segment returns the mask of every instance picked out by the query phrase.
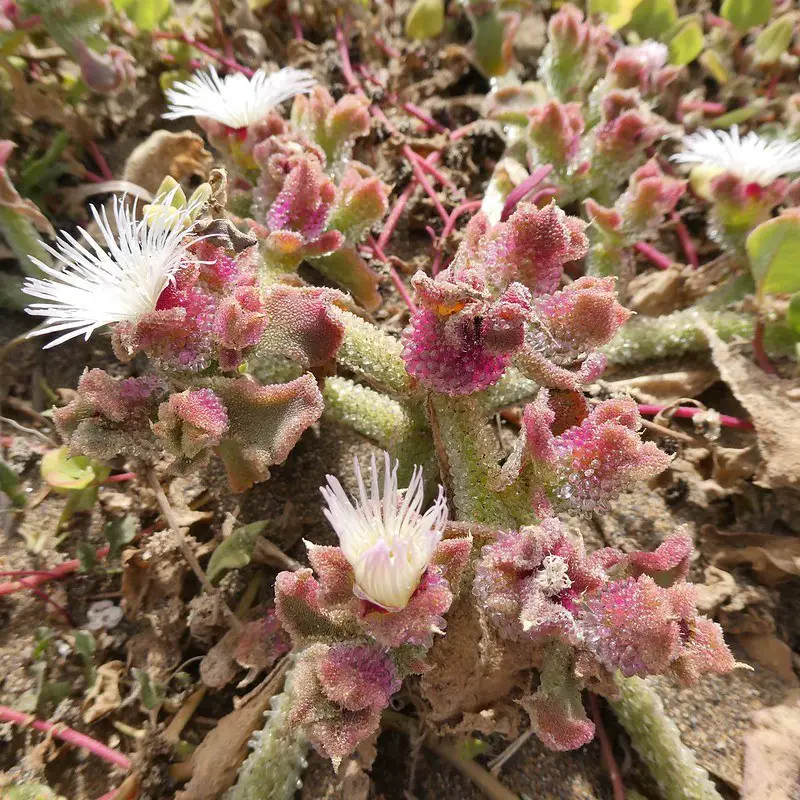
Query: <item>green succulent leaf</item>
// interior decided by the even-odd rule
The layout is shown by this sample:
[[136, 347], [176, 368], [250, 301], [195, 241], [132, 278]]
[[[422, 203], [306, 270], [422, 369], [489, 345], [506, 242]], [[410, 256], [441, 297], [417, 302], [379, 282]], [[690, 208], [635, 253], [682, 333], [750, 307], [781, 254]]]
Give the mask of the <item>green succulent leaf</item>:
[[743, 35], [754, 27], [764, 24], [770, 19], [773, 8], [773, 0], [724, 0], [721, 9], [721, 16], [733, 24]]
[[659, 39], [670, 31], [678, 20], [678, 10], [675, 0], [643, 0], [635, 6], [628, 26], [644, 39]]
[[760, 64], [775, 64], [789, 48], [793, 36], [797, 15], [793, 13], [788, 13], [779, 17], [758, 34], [755, 41], [756, 62]]
[[141, 31], [151, 31], [168, 16], [172, 9], [172, 0], [114, 0], [115, 9], [124, 11], [127, 15], [137, 26]]
[[679, 22], [676, 31], [668, 41], [670, 63], [677, 66], [683, 66], [689, 64], [702, 53], [704, 45], [704, 37], [701, 24], [695, 18], [689, 18], [684, 22]]
[[81, 491], [92, 485], [101, 483], [110, 473], [110, 469], [95, 460], [85, 456], [69, 456], [68, 447], [62, 447], [45, 453], [40, 466], [41, 475], [51, 488], [60, 493]]
[[746, 239], [746, 248], [759, 297], [765, 294], [793, 293], [800, 290], [800, 210], [791, 210], [758, 226]]
[[445, 17], [445, 5], [444, 0], [416, 0], [408, 14], [405, 26], [406, 35], [412, 39], [423, 40], [437, 37], [441, 34], [444, 27]]
[[212, 583], [216, 583], [230, 570], [243, 568], [249, 564], [255, 544], [267, 525], [267, 521], [257, 521], [237, 529], [215, 549], [207, 568], [207, 576]]
[[790, 300], [786, 315], [786, 322], [788, 326], [800, 342], [800, 292], [797, 293], [793, 294]]

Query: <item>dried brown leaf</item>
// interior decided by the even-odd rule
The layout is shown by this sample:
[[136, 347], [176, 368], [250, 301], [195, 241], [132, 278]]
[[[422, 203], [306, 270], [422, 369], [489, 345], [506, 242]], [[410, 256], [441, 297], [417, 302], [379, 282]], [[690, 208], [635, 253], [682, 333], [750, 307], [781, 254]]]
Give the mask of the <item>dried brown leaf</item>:
[[741, 792], [741, 800], [796, 800], [800, 777], [800, 691], [793, 691], [782, 705], [760, 711], [753, 715], [753, 730], [744, 737], [744, 774]]
[[124, 167], [123, 180], [130, 181], [153, 193], [157, 191], [164, 177], [170, 175], [181, 184], [196, 175], [205, 181], [213, 162], [211, 154], [205, 149], [203, 139], [189, 130], [175, 133], [164, 130], [159, 130], [154, 132], [130, 154]]
[[771, 670], [781, 677], [790, 685], [794, 687], [800, 686], [800, 682], [793, 668], [793, 653], [790, 647], [782, 640], [770, 633], [763, 634], [743, 634], [738, 636], [738, 640], [749, 657], [762, 666]]
[[716, 566], [727, 568], [743, 565], [749, 566], [760, 580], [767, 585], [773, 585], [790, 578], [800, 576], [800, 537], [772, 535], [774, 534], [722, 532], [710, 525], [705, 525], [702, 530], [704, 536], [709, 538], [716, 551], [712, 557], [712, 563]]
[[83, 703], [83, 712], [82, 717], [84, 722], [89, 724], [105, 716], [119, 708], [121, 701], [119, 682], [125, 668], [122, 661], [110, 661], [98, 667], [95, 683], [87, 694]]
[[744, 356], [735, 354], [707, 324], [704, 329], [710, 345], [713, 360], [722, 378], [729, 386], [734, 395], [751, 416], [757, 434], [762, 460], [755, 482], [767, 488], [791, 487], [800, 489], [800, 429], [796, 424], [800, 414], [800, 401], [797, 397], [798, 382], [786, 380], [765, 373], [754, 363]]

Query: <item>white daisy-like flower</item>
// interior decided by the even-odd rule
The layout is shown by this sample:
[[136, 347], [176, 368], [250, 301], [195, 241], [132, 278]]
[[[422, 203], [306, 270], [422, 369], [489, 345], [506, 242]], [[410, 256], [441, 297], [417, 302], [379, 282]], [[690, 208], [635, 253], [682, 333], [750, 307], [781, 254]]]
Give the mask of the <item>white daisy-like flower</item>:
[[435, 504], [425, 512], [421, 513], [424, 496], [422, 468], [415, 466], [408, 489], [398, 491], [397, 478], [398, 462], [392, 466], [389, 454], [384, 452], [383, 494], [375, 457], [371, 460], [371, 487], [368, 495], [357, 458], [355, 470], [359, 488], [359, 498], [353, 504], [335, 477], [327, 475], [328, 486], [320, 488], [328, 507], [323, 511], [338, 536], [341, 549], [354, 570], [357, 595], [389, 610], [400, 610], [407, 605], [441, 540], [447, 517], [447, 507], [442, 486]]
[[213, 120], [232, 129], [241, 129], [262, 121], [272, 109], [284, 101], [302, 93], [307, 93], [317, 84], [311, 73], [293, 68], [284, 68], [270, 75], [261, 68], [250, 78], [241, 73], [232, 73], [221, 78], [212, 65], [209, 72], [198, 72], [188, 81], [177, 83], [165, 92], [170, 110], [162, 115], [167, 119], [176, 119], [193, 116]]
[[734, 174], [744, 180], [766, 186], [781, 176], [800, 171], [800, 140], [766, 139], [751, 131], [743, 137], [739, 136], [738, 126], [733, 126], [730, 131], [714, 131], [703, 128], [683, 139], [683, 151], [672, 156], [672, 160], [678, 163], [716, 167]]
[[105, 209], [99, 211], [93, 205], [92, 213], [102, 235], [103, 243], [98, 243], [86, 230], [78, 228], [83, 242], [62, 230], [54, 248], [42, 243], [55, 259], [63, 265], [63, 269], [52, 268], [34, 257], [28, 256], [50, 279], [27, 278], [23, 286], [24, 293], [47, 302], [32, 304], [26, 308], [27, 313], [46, 318], [44, 324], [31, 332], [29, 336], [66, 332], [44, 346], [49, 348], [82, 334], [87, 340], [93, 332], [104, 325], [135, 319], [154, 310], [159, 297], [179, 268], [188, 245], [187, 232], [194, 207], [185, 205], [177, 214], [160, 214], [138, 221], [135, 208], [116, 197], [113, 202], [113, 214], [117, 234], [113, 230]]

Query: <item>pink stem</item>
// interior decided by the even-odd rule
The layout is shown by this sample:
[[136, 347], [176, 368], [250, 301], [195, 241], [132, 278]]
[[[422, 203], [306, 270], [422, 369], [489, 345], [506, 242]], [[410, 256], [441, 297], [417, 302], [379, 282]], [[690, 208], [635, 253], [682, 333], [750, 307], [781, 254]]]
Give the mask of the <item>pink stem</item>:
[[452, 131], [449, 138], [453, 141], [458, 140], [466, 136], [482, 122], [482, 120], [476, 120]]
[[543, 201], [552, 199], [557, 193], [557, 189], [554, 187], [546, 187], [536, 192], [527, 199], [526, 201], [538, 206]]
[[478, 210], [483, 202], [479, 200], [465, 202], [456, 207], [450, 214], [442, 232], [435, 254], [434, 261], [432, 267], [432, 275], [435, 276], [439, 273], [442, 259], [444, 242], [454, 229], [457, 219], [463, 214]]
[[417, 181], [428, 195], [441, 219], [446, 224], [448, 218], [448, 214], [435, 191], [428, 180], [418, 162], [419, 156], [407, 145], [403, 145], [402, 151], [411, 166]]
[[360, 84], [353, 71], [351, 63], [347, 44], [344, 33], [340, 25], [337, 23], [335, 31], [336, 39], [341, 61], [342, 72], [347, 83], [349, 89], [362, 92]]
[[401, 102], [401, 107], [408, 113], [421, 121], [430, 128], [440, 133], [449, 133], [449, 129], [434, 119], [416, 105], [409, 102]]
[[588, 692], [590, 711], [596, 730], [601, 750], [601, 757], [608, 772], [612, 787], [614, 800], [625, 800], [626, 794], [623, 782], [610, 740], [604, 726], [597, 697], [593, 692]]
[[417, 310], [417, 306], [409, 294], [401, 278], [381, 247], [378, 242], [375, 241], [374, 237], [370, 236], [368, 242], [373, 249], [374, 254], [387, 265], [390, 277], [398, 293], [407, 305], [410, 311], [414, 314]]
[[753, 340], [752, 344], [755, 358], [758, 364], [765, 373], [771, 375], [778, 375], [777, 371], [767, 355], [764, 344], [764, 331], [765, 329], [763, 317], [759, 314], [756, 321]]
[[[51, 580], [57, 580], [65, 577], [78, 570], [81, 564], [80, 559], [74, 559], [58, 566], [47, 572], [24, 579], [0, 584], [0, 596], [11, 594], [20, 591], [34, 588]], [[97, 550], [95, 554], [97, 559], [105, 557], [108, 553], [110, 548], [107, 546]]]
[[21, 726], [29, 726], [41, 732], [49, 734], [76, 747], [85, 749], [108, 762], [129, 771], [132, 765], [130, 759], [119, 751], [109, 747], [94, 739], [61, 724], [56, 724], [40, 720], [30, 715], [15, 710], [5, 706], [0, 705], [0, 720], [13, 723]]
[[377, 34], [373, 34], [373, 40], [378, 48], [389, 58], [401, 58], [401, 52], [387, 43], [382, 37]]
[[633, 245], [634, 249], [641, 253], [653, 264], [660, 269], [668, 269], [674, 262], [667, 256], [648, 243], [642, 242], [638, 242]]
[[677, 212], [673, 211], [671, 214], [671, 218], [675, 225], [675, 230], [687, 260], [692, 267], [696, 269], [699, 267], [699, 258], [695, 247], [688, 230]]
[[106, 181], [103, 177], [95, 173], [85, 169], [84, 174], [84, 178], [94, 183], [105, 183]]
[[[383, 248], [385, 248], [392, 235], [401, 216], [409, 200], [416, 188], [416, 182], [411, 180], [398, 198], [389, 215], [378, 239], [378, 244]], [[425, 160], [430, 164], [436, 163], [441, 155], [439, 152], [432, 152]]]
[[416, 153], [414, 153], [417, 162], [420, 166], [423, 169], [435, 178], [442, 186], [446, 186], [453, 189], [457, 188], [455, 183], [432, 164], [426, 161], [423, 157]]
[[99, 169], [104, 181], [113, 181], [114, 177], [105, 158], [97, 145], [94, 141], [90, 140], [85, 143], [86, 148]]
[[[690, 419], [698, 414], [703, 413], [703, 409], [693, 407], [681, 406], [673, 408], [665, 405], [649, 404], [638, 404], [639, 413], [645, 416], [654, 416], [668, 409], [670, 416], [677, 418]], [[753, 422], [728, 415], [720, 415], [720, 424], [725, 427], [742, 430], [753, 430]]]
[[50, 570], [10, 570], [8, 571], [0, 571], [0, 577], [11, 577], [16, 578], [33, 576], [38, 575], [50, 575]]
[[229, 58], [201, 42], [200, 42], [184, 33], [176, 34], [156, 31], [152, 34], [153, 38], [158, 39], [183, 41], [183, 42], [223, 64], [231, 69], [242, 73], [251, 78], [256, 72], [240, 64], [233, 59]]
[[705, 114], [716, 116], [726, 113], [727, 107], [724, 103], [711, 101], [685, 100], [680, 103], [680, 107], [682, 111], [701, 111]]
[[30, 590], [33, 594], [56, 609], [66, 620], [69, 625], [74, 628], [76, 626], [68, 610], [52, 599], [47, 593], [42, 590], [32, 587]]
[[135, 479], [137, 477], [137, 473], [133, 472], [127, 472], [114, 475], [111, 475], [103, 482], [107, 484], [112, 483], [124, 482]]
[[550, 165], [546, 165], [536, 169], [521, 183], [512, 190], [507, 197], [500, 218], [501, 221], [506, 221], [521, 200], [533, 190], [554, 168]]
[[304, 41], [304, 34], [301, 22], [298, 16], [294, 14], [290, 14], [290, 18], [294, 33], [295, 40], [300, 41]]
[[216, 31], [219, 38], [223, 45], [223, 49], [227, 58], [232, 58], [233, 54], [233, 50], [232, 45], [225, 35], [224, 29], [219, 7], [219, 0], [212, 0], [212, 7]]

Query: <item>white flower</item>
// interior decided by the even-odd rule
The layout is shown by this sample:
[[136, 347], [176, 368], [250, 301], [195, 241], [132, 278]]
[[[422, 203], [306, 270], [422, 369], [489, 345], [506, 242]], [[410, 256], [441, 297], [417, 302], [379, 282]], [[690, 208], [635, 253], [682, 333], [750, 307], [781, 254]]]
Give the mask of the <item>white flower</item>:
[[356, 594], [388, 610], [399, 610], [406, 606], [426, 569], [442, 536], [447, 517], [447, 507], [442, 487], [433, 506], [421, 515], [424, 493], [421, 467], [415, 467], [409, 486], [404, 492], [397, 490], [397, 461], [392, 468], [389, 454], [384, 452], [384, 468], [382, 497], [375, 456], [371, 463], [371, 489], [368, 496], [357, 458], [354, 465], [361, 498], [353, 504], [335, 477], [327, 475], [328, 486], [320, 488], [328, 507], [324, 512], [338, 536], [341, 549], [355, 572]]
[[668, 57], [668, 47], [662, 43], [648, 39], [641, 43], [640, 45], [628, 48], [627, 51], [639, 59], [641, 63], [647, 67], [651, 72], [662, 68], [666, 65]]
[[554, 597], [572, 586], [572, 581], [568, 574], [568, 565], [563, 557], [554, 555], [547, 555], [542, 562], [541, 568], [534, 580], [535, 585], [548, 597]]
[[209, 73], [198, 72], [188, 81], [177, 83], [165, 92], [169, 105], [169, 111], [162, 116], [167, 119], [176, 119], [189, 116], [211, 119], [232, 129], [241, 129], [262, 121], [274, 107], [298, 94], [308, 92], [317, 84], [311, 73], [293, 68], [285, 68], [271, 74], [260, 68], [250, 79], [241, 73], [233, 73], [221, 78], [212, 66]]
[[64, 268], [60, 270], [48, 266], [32, 256], [28, 256], [50, 279], [27, 278], [23, 286], [24, 293], [48, 302], [31, 304], [26, 310], [30, 315], [46, 317], [45, 324], [31, 332], [30, 336], [67, 331], [44, 347], [49, 348], [81, 334], [87, 339], [97, 329], [108, 324], [135, 319], [154, 310], [159, 297], [180, 266], [187, 247], [187, 222], [194, 208], [186, 205], [175, 215], [157, 214], [149, 220], [136, 221], [136, 209], [114, 197], [113, 206], [116, 236], [104, 209], [100, 212], [92, 206], [92, 213], [104, 240], [101, 246], [85, 229], [79, 228], [83, 242], [62, 231], [54, 247], [43, 245]]
[[672, 160], [686, 164], [697, 164], [715, 167], [731, 172], [744, 180], [766, 186], [781, 176], [800, 171], [800, 141], [791, 141], [783, 139], [765, 139], [752, 131], [743, 137], [739, 135], [738, 127], [734, 126], [730, 132], [702, 129], [683, 139], [683, 151], [672, 156]]

